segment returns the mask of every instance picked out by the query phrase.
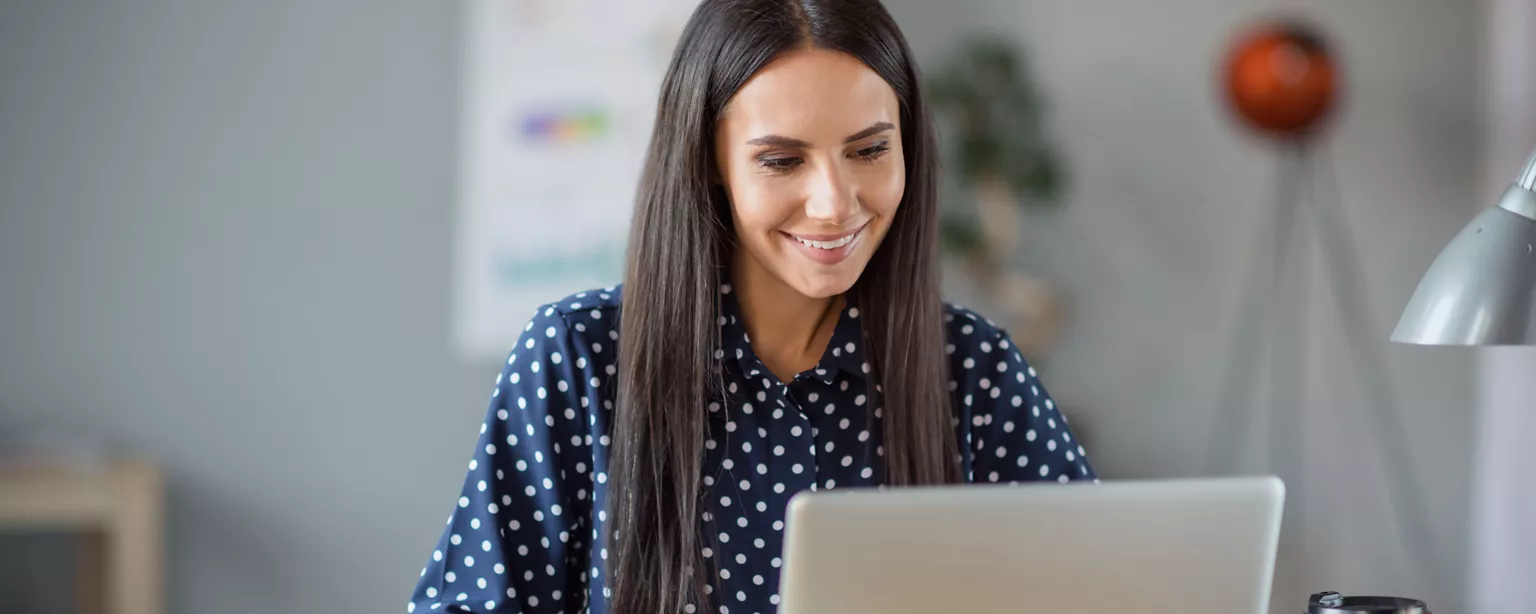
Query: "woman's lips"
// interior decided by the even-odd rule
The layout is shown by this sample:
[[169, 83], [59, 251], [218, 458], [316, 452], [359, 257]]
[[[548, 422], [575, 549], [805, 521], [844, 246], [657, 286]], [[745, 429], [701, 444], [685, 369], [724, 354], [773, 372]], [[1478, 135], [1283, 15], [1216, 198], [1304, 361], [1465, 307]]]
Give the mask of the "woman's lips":
[[846, 259], [858, 245], [868, 224], [867, 223], [854, 230], [846, 233], [831, 235], [804, 235], [781, 232], [782, 236], [796, 249], [812, 261], [825, 265], [835, 265]]

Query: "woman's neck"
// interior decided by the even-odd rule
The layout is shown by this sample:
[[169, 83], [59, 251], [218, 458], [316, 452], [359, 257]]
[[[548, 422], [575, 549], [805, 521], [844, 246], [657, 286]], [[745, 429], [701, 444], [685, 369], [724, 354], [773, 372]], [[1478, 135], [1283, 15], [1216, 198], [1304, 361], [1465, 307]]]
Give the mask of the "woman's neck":
[[762, 267], [749, 255], [738, 250], [732, 266], [732, 284], [753, 351], [770, 371], [786, 384], [797, 374], [815, 367], [822, 356], [836, 326], [844, 301], [843, 297], [811, 298], [785, 284]]

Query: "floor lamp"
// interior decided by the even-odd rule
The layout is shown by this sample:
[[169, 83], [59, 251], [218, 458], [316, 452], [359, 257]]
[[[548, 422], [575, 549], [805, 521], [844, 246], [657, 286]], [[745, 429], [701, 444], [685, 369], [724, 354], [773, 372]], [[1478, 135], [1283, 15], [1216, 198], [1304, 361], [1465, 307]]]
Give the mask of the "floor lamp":
[[[1243, 34], [1231, 48], [1225, 78], [1229, 103], [1243, 121], [1280, 143], [1279, 169], [1271, 220], [1258, 228], [1224, 374], [1206, 466], [1207, 474], [1230, 473], [1239, 463], [1242, 440], [1260, 404], [1252, 397], [1263, 365], [1258, 363], [1266, 346], [1271, 354], [1272, 391], [1270, 452], [1275, 470], [1296, 481], [1300, 475], [1301, 418], [1284, 415], [1285, 408], [1301, 402], [1284, 397], [1306, 389], [1304, 335], [1280, 335], [1272, 307], [1280, 301], [1298, 318], [1306, 301], [1308, 252], [1293, 245], [1315, 236], [1322, 249], [1350, 358], [1361, 381], [1372, 444], [1380, 458], [1402, 545], [1430, 581], [1445, 577], [1444, 560], [1434, 540], [1425, 498], [1407, 446], [1407, 433], [1390, 376], [1385, 348], [1372, 334], [1375, 328], [1366, 303], [1365, 275], [1344, 215], [1331, 164], [1322, 156], [1313, 136], [1331, 109], [1341, 77], [1323, 38], [1309, 25], [1288, 21], [1260, 25]], [[1301, 488], [1292, 488], [1288, 507], [1295, 508]], [[1288, 516], [1286, 523], [1295, 532], [1299, 518]], [[1426, 308], [1438, 315], [1443, 308], [1437, 303]], [[1327, 194], [1319, 194], [1319, 183], [1328, 187]]]

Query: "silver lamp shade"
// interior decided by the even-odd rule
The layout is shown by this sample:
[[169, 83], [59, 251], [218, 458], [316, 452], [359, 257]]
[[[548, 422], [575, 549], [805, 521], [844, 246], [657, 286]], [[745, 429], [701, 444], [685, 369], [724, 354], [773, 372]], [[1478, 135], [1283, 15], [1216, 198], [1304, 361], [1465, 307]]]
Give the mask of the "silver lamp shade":
[[1481, 213], [1446, 246], [1422, 279], [1390, 339], [1396, 342], [1429, 345], [1491, 346], [1498, 345], [1536, 345], [1536, 252], [1536, 155], [1535, 151], [1518, 178], [1503, 195], [1498, 205]]

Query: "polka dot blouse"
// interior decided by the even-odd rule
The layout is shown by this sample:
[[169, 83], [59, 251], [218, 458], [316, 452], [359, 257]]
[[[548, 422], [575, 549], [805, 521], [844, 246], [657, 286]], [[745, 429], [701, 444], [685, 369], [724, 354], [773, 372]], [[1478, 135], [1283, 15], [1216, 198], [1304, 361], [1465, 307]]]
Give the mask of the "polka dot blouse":
[[[407, 612], [605, 613], [610, 592], [606, 577], [604, 532], [621, 288], [578, 294], [538, 309], [498, 376], [461, 493], [406, 608]], [[708, 403], [709, 431], [703, 483], [707, 496], [701, 529], [718, 533], [701, 554], [718, 569], [719, 587], [697, 611], [757, 614], [776, 611], [785, 512], [789, 497], [799, 492], [882, 484], [881, 410], [867, 408], [868, 365], [862, 349], [859, 308], [846, 306], [818, 366], [783, 383], [753, 354], [729, 285], [722, 287], [722, 346], [716, 353], [726, 377], [726, 396]], [[956, 426], [967, 480], [979, 482], [1095, 480], [1084, 452], [1039, 380], [1003, 331], [969, 310], [945, 307]]]

